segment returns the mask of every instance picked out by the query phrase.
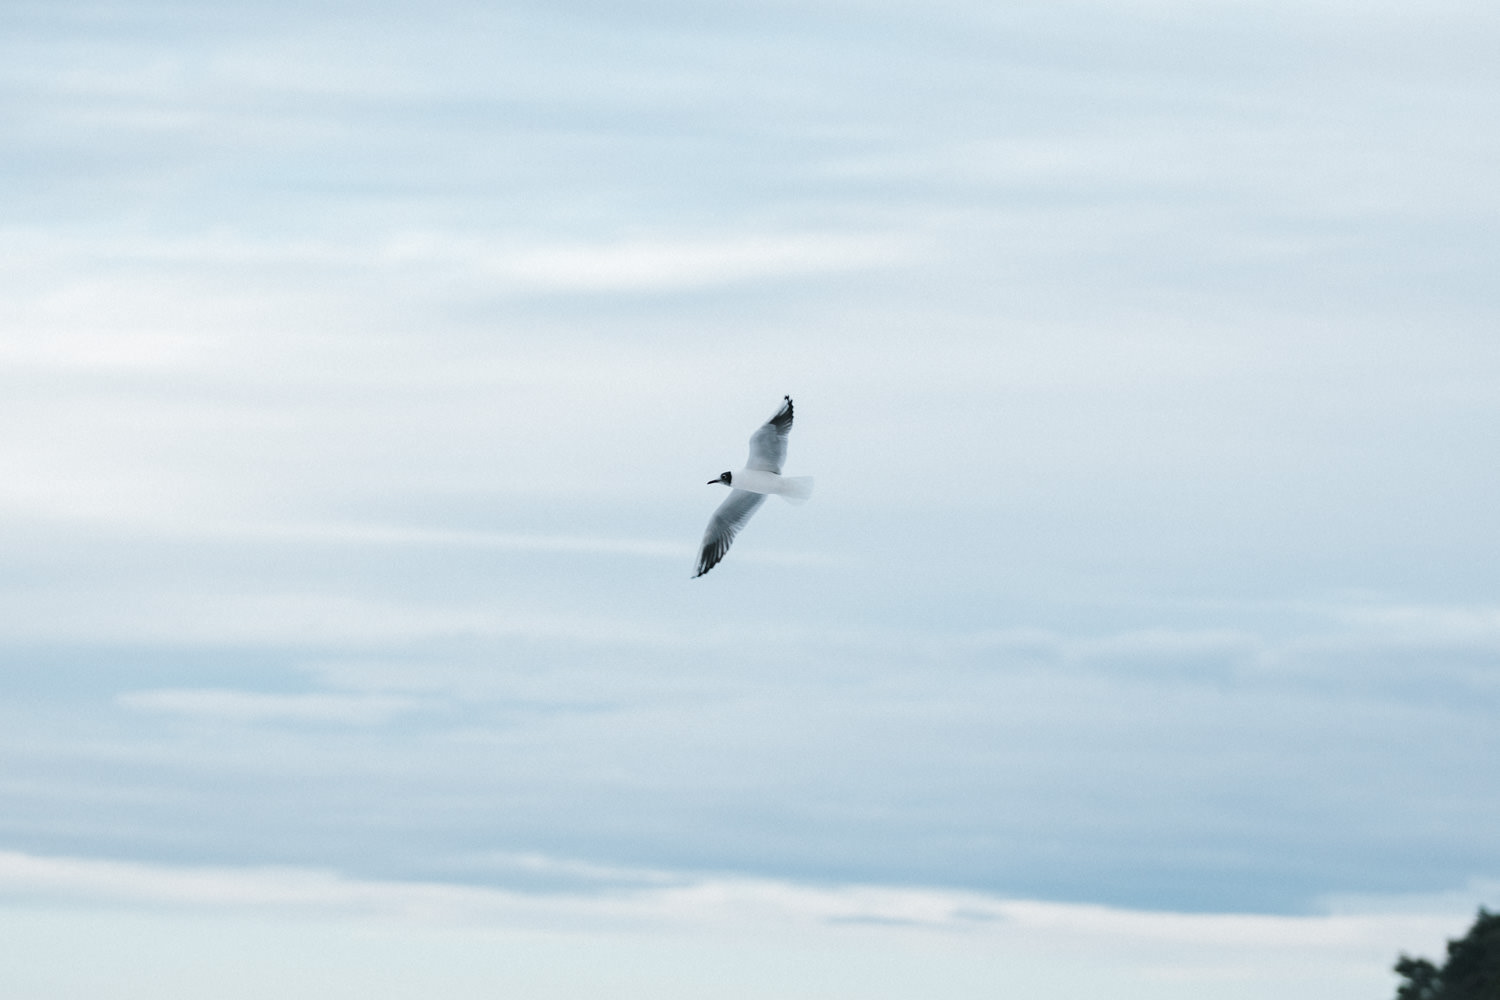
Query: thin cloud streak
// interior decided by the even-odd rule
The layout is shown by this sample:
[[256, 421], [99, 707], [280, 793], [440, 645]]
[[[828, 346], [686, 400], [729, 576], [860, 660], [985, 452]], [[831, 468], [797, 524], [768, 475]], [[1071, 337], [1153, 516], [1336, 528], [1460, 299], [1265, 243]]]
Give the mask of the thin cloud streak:
[[1395, 896], [1383, 902], [1365, 898], [1356, 912], [1292, 916], [1175, 913], [1013, 899], [974, 892], [867, 885], [817, 885], [780, 881], [602, 868], [536, 855], [527, 857], [534, 868], [595, 874], [612, 884], [606, 892], [584, 889], [553, 893], [528, 893], [445, 883], [354, 879], [329, 870], [292, 867], [196, 867], [0, 851], [0, 895], [48, 901], [105, 902], [214, 909], [247, 907], [374, 914], [421, 921], [539, 925], [612, 923], [618, 925], [684, 924], [698, 926], [756, 923], [804, 925], [863, 923], [959, 933], [969, 938], [1058, 931], [1077, 941], [1147, 942], [1243, 949], [1275, 948], [1314, 952], [1327, 949], [1390, 947], [1388, 942], [1429, 936], [1447, 927], [1470, 894], [1485, 891], [1482, 886], [1444, 897], [1418, 897], [1418, 907]]
[[268, 240], [222, 233], [205, 236], [60, 236], [45, 230], [0, 227], [0, 258], [30, 272], [33, 286], [38, 278], [56, 283], [81, 267], [166, 267], [190, 274], [229, 266], [268, 269], [292, 267], [341, 272], [349, 279], [387, 272], [408, 279], [415, 273], [431, 280], [435, 273], [485, 284], [490, 291], [530, 293], [669, 293], [909, 265], [917, 259], [913, 237], [829, 232], [757, 232], [714, 236], [662, 234], [634, 239], [500, 241], [460, 232], [425, 231], [388, 233], [357, 244], [312, 238]]
[[[501, 289], [555, 293], [623, 293], [662, 294], [894, 266], [909, 261], [910, 253], [895, 239], [811, 234], [783, 236], [755, 236], [717, 240], [661, 240], [528, 248], [445, 247], [442, 242], [402, 239], [393, 246], [393, 258], [404, 263], [450, 262], [477, 271], [482, 277], [498, 280]], [[469, 251], [454, 256], [453, 249]]]
[[[152, 932], [111, 981], [129, 986], [143, 964], [151, 967], [153, 996], [201, 996], [179, 959], [184, 945], [212, 969], [215, 957], [194, 946], [198, 935], [232, 935], [241, 966], [247, 948], [258, 956], [240, 977], [251, 983], [274, 977], [283, 995], [302, 997], [303, 974], [282, 967], [282, 958], [313, 949], [305, 964], [326, 997], [330, 978], [356, 997], [390, 985], [386, 955], [438, 949], [442, 973], [461, 973], [453, 983], [426, 968], [422, 982], [441, 982], [445, 997], [492, 996], [496, 989], [528, 996], [573, 996], [601, 991], [624, 997], [691, 997], [731, 976], [741, 996], [826, 997], [829, 982], [858, 988], [858, 995], [892, 999], [935, 988], [954, 998], [989, 998], [1001, 979], [1038, 995], [1107, 995], [1133, 1000], [1185, 1000], [1206, 995], [1242, 1000], [1313, 987], [1324, 1000], [1358, 1000], [1386, 984], [1388, 957], [1401, 948], [1431, 946], [1462, 919], [1461, 908], [1424, 906], [1288, 917], [1177, 914], [1055, 904], [939, 890], [690, 876], [685, 882], [590, 891], [522, 893], [453, 884], [349, 879], [327, 869], [158, 865], [8, 851], [0, 854], [0, 895], [23, 908], [0, 907], [0, 920], [64, 922], [76, 931], [67, 970], [102, 966], [93, 927], [106, 923], [111, 941], [134, 935], [141, 924]], [[536, 982], [528, 982], [525, 957], [541, 948], [546, 956]], [[176, 962], [161, 950], [160, 941], [170, 941]]]
[[[597, 538], [550, 535], [533, 535], [488, 531], [474, 531], [378, 524], [329, 522], [292, 524], [233, 524], [204, 527], [203, 533], [212, 537], [306, 542], [315, 544], [352, 545], [438, 546], [510, 551], [633, 556], [681, 561], [692, 552], [692, 544], [639, 539]], [[788, 552], [780, 558], [796, 561], [804, 557]]]
[[420, 710], [424, 702], [404, 697], [316, 693], [304, 694], [276, 694], [220, 689], [161, 689], [125, 693], [116, 698], [119, 704], [127, 709], [216, 720], [247, 722], [276, 721], [362, 725], [384, 724], [397, 715]]

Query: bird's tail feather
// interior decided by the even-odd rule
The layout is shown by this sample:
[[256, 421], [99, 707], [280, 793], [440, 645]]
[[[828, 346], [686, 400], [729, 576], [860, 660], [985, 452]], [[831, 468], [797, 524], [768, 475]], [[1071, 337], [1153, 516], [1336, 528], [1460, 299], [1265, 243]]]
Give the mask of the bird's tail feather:
[[809, 476], [781, 477], [779, 494], [786, 500], [793, 503], [803, 503], [810, 497], [813, 491], [814, 477]]

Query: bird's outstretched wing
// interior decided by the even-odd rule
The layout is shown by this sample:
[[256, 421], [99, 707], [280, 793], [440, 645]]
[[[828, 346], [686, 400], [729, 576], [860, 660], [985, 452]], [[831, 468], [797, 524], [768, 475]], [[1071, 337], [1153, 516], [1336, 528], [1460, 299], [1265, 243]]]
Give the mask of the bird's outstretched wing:
[[695, 578], [704, 575], [718, 563], [727, 552], [735, 536], [765, 500], [766, 495], [733, 488], [729, 495], [713, 514], [704, 535]]
[[785, 459], [788, 435], [793, 423], [793, 404], [790, 396], [785, 396], [783, 404], [776, 414], [753, 434], [749, 442], [749, 455], [746, 465], [746, 469], [780, 473]]

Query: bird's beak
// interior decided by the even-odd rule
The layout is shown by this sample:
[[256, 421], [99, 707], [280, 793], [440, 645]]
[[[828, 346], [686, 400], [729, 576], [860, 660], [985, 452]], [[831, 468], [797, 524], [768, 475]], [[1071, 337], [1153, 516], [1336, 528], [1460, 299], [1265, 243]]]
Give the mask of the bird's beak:
[[718, 484], [723, 480], [717, 479], [708, 481], [707, 485], [713, 485]]

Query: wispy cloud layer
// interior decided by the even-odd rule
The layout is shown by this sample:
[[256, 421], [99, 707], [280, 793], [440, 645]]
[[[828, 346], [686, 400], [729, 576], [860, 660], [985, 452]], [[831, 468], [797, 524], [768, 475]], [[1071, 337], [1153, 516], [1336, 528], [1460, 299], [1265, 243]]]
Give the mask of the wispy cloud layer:
[[[580, 593], [571, 612], [505, 595], [486, 607], [390, 596], [361, 604], [307, 594], [248, 600], [161, 598], [94, 621], [94, 646], [35, 635], [11, 657], [11, 703], [49, 705], [75, 672], [114, 692], [110, 706], [58, 718], [13, 713], [0, 750], [18, 755], [12, 834], [39, 837], [56, 822], [39, 790], [51, 781], [79, 810], [69, 835], [106, 850], [123, 827], [144, 857], [185, 836], [243, 864], [270, 848], [310, 866], [335, 860], [319, 829], [360, 819], [339, 850], [359, 843], [360, 877], [422, 878], [435, 871], [462, 882], [578, 882], [578, 872], [523, 870], [493, 859], [558, 841], [603, 870], [628, 866], [927, 884], [1124, 905], [1145, 897], [1166, 908], [1300, 910], [1317, 889], [1399, 892], [1464, 883], [1492, 849], [1483, 833], [1497, 820], [1483, 774], [1464, 763], [1494, 744], [1494, 644], [1487, 638], [1419, 644], [1325, 614], [1314, 628], [1280, 636], [1251, 627], [1256, 608], [1241, 609], [1238, 626], [1077, 635], [1035, 628], [940, 635], [892, 622], [832, 628], [792, 615], [774, 627], [732, 613], [733, 598], [700, 620], [674, 618], [652, 596], [637, 604], [608, 589], [599, 604]], [[149, 793], [151, 803], [98, 799], [95, 776]], [[271, 811], [247, 841], [235, 818], [252, 803]], [[552, 575], [529, 568], [526, 589], [551, 587]], [[305, 808], [280, 811], [288, 795]]]
[[[691, 879], [674, 885], [559, 894], [517, 893], [471, 886], [351, 880], [331, 872], [290, 868], [188, 868], [6, 852], [0, 855], [0, 896], [79, 911], [85, 905], [168, 908], [156, 921], [184, 918], [210, 927], [242, 914], [271, 913], [284, 925], [317, 916], [326, 928], [333, 918], [365, 938], [394, 923], [409, 940], [431, 928], [556, 934], [591, 954], [591, 975], [619, 990], [625, 968], [597, 939], [603, 933], [624, 933], [638, 939], [629, 968], [663, 962], [654, 952], [670, 941], [702, 953], [730, 940], [774, 956], [791, 940], [829, 957], [830, 968], [805, 968], [805, 972], [830, 976], [849, 949], [878, 951], [898, 981], [923, 980], [959, 997], [986, 995], [998, 974], [1014, 980], [1035, 977], [1074, 989], [1105, 985], [1118, 997], [1252, 996], [1294, 980], [1319, 984], [1329, 997], [1350, 998], [1384, 983], [1376, 966], [1400, 948], [1438, 941], [1465, 915], [1461, 898], [1413, 909], [1396, 900], [1390, 909], [1290, 917], [1172, 914], [1006, 899], [975, 893], [869, 886], [820, 886], [738, 879]], [[363, 974], [346, 962], [380, 963], [380, 958], [323, 949], [322, 962], [359, 982]], [[695, 968], [674, 957], [651, 986], [655, 996]], [[461, 947], [453, 959], [470, 965], [500, 942], [491, 937], [484, 948]], [[519, 973], [514, 963], [488, 972], [487, 982], [504, 985]], [[971, 981], [953, 972], [975, 963], [994, 967]]]
[[431, 239], [402, 238], [388, 250], [394, 260], [406, 264], [429, 265], [433, 263], [453, 264], [499, 283], [500, 289], [560, 293], [616, 292], [661, 294], [780, 279], [812, 277], [828, 273], [894, 266], [906, 255], [897, 240], [822, 234], [753, 237], [718, 240], [664, 240], [510, 249], [499, 247], [448, 245]]
[[395, 715], [420, 708], [420, 702], [408, 698], [322, 694], [283, 695], [218, 689], [186, 690], [180, 688], [125, 693], [119, 697], [120, 704], [129, 709], [197, 717], [212, 721], [216, 719], [241, 722], [268, 721], [314, 722], [368, 725], [387, 722]]
[[453, 884], [356, 880], [323, 869], [184, 867], [0, 852], [0, 894], [13, 898], [172, 905], [208, 909], [253, 907], [388, 916], [414, 920], [584, 927], [602, 923], [707, 927], [862, 925], [958, 933], [969, 939], [1023, 937], [1057, 931], [1076, 942], [1110, 943], [1116, 947], [1154, 943], [1180, 947], [1219, 947], [1239, 950], [1292, 949], [1305, 953], [1390, 947], [1401, 939], [1426, 938], [1442, 931], [1466, 907], [1465, 893], [1424, 901], [1416, 908], [1398, 898], [1390, 900], [1391, 909], [1298, 916], [1263, 916], [1169, 913], [1009, 899], [979, 893], [863, 885], [825, 886], [752, 879], [677, 877], [667, 886], [640, 885], [661, 879], [663, 873], [608, 872], [611, 878], [634, 875], [635, 888], [536, 894]]

